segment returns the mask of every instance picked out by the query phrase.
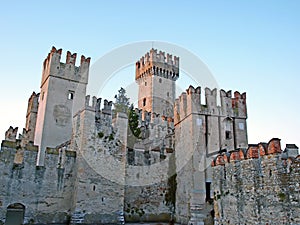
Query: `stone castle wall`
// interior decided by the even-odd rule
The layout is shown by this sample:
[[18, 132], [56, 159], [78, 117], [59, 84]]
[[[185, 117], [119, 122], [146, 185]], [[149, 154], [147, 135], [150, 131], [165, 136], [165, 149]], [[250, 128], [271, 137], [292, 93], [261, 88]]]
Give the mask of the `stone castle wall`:
[[175, 181], [173, 171], [175, 171], [175, 165], [174, 154], [170, 152], [163, 161], [155, 163], [150, 166], [138, 166], [138, 167], [127, 165], [126, 170], [125, 202], [124, 209], [125, 217], [127, 222], [169, 222], [174, 214], [175, 198], [175, 194], [176, 190], [173, 185]]
[[300, 161], [300, 157], [287, 157], [287, 153], [281, 153], [280, 143], [280, 139], [272, 139], [268, 144], [264, 143], [257, 145], [252, 145], [247, 149], [242, 149], [229, 153], [224, 153], [216, 157], [212, 164], [214, 165], [213, 170], [213, 179], [214, 205], [216, 224], [274, 224], [278, 225], [283, 224], [300, 224]]
[[119, 140], [120, 136], [116, 135], [117, 129], [113, 130], [112, 126], [111, 109], [111, 102], [105, 101], [102, 109], [100, 111], [101, 102], [100, 98], [93, 97], [90, 104], [90, 96], [86, 96], [85, 105], [84, 109], [77, 113], [73, 121], [73, 134], [71, 144], [72, 148], [78, 153], [76, 167], [76, 190], [74, 193], [75, 203], [74, 211], [72, 217], [71, 224], [78, 224], [82, 223], [89, 224], [117, 224], [123, 219], [122, 214], [124, 206], [124, 178], [125, 176], [124, 155], [122, 151], [122, 144]]
[[[141, 221], [167, 221], [171, 218], [170, 181], [168, 177], [170, 165], [175, 163], [174, 158], [171, 157], [172, 153], [168, 154], [165, 149], [162, 153], [160, 149], [163, 140], [168, 131], [168, 125], [172, 124], [171, 122], [157, 117], [149, 113], [136, 110], [137, 111], [139, 126], [144, 128], [143, 135], [145, 137], [131, 146], [135, 156], [129, 165], [127, 160], [128, 152], [125, 147], [127, 135], [123, 133], [128, 131], [128, 117], [123, 113], [117, 113], [116, 118], [112, 119], [111, 103], [105, 100], [102, 110], [100, 109], [101, 99], [93, 97], [90, 104], [90, 96], [87, 96], [85, 106], [74, 118], [73, 125], [73, 135], [71, 143], [72, 148], [77, 152], [76, 175], [75, 209], [71, 219], [72, 224], [81, 223], [119, 223], [124, 214], [126, 221], [138, 222]], [[159, 142], [154, 137], [158, 135], [162, 138]]]
[[57, 149], [46, 149], [45, 166], [36, 166], [38, 147], [29, 145], [25, 147], [20, 147], [20, 140], [14, 141], [3, 141], [1, 145], [0, 158], [0, 223], [5, 221], [7, 206], [16, 203], [22, 203], [25, 207], [25, 214], [24, 223], [55, 223], [60, 224], [67, 223], [70, 219], [70, 213], [72, 207], [75, 179], [74, 172], [76, 153], [68, 150], [60, 153]]
[[[101, 99], [94, 97], [86, 96], [84, 108], [76, 114], [73, 120], [73, 132], [71, 141], [54, 148], [46, 148], [44, 166], [36, 166], [37, 160], [38, 147], [32, 145], [31, 139], [24, 130], [22, 139], [16, 139], [17, 129], [10, 127], [6, 133], [6, 141], [2, 142], [1, 155], [1, 169], [2, 174], [1, 179], [2, 189], [0, 197], [2, 223], [5, 219], [8, 205], [18, 203], [25, 205], [25, 223], [97, 224], [120, 223], [125, 217], [129, 221], [170, 221], [174, 208], [175, 200], [174, 177], [171, 171], [175, 171], [174, 146], [172, 139], [172, 119], [137, 110], [139, 126], [145, 128], [142, 141], [133, 146], [136, 157], [131, 165], [126, 165], [126, 144], [128, 121], [127, 115], [118, 113], [115, 119], [112, 119], [112, 103], [105, 100], [101, 109]], [[149, 150], [149, 157], [143, 154]]]

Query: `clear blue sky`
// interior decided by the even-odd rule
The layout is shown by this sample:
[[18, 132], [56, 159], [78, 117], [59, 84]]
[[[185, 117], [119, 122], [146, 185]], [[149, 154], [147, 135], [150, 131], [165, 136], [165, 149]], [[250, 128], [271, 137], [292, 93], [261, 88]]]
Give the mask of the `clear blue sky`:
[[248, 113], [248, 130], [250, 143], [257, 143], [261, 141], [268, 141], [273, 137], [280, 137], [284, 143], [295, 143], [300, 147], [300, 137], [299, 133], [300, 121], [299, 117], [300, 107], [299, 103], [300, 59], [300, 1], [177, 1], [123, 1], [2, 1], [0, 19], [0, 71], [1, 77], [0, 100], [1, 104], [0, 119], [0, 138], [4, 137], [4, 133], [10, 125], [19, 126], [19, 131], [24, 127], [27, 104], [27, 100], [33, 90], [39, 92], [42, 63], [53, 45], [64, 50], [64, 56], [67, 50], [92, 57], [93, 62], [114, 48], [132, 42], [147, 40], [156, 40], [170, 42], [181, 46], [191, 51], [197, 55], [208, 65], [220, 87], [226, 90], [238, 90], [242, 92], [247, 91]]

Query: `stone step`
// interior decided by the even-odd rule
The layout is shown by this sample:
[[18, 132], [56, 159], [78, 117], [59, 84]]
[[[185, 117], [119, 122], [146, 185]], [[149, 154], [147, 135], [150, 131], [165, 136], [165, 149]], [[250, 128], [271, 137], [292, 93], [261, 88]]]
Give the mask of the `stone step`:
[[80, 212], [76, 212], [72, 214], [70, 223], [73, 224], [79, 224], [84, 222], [84, 214]]

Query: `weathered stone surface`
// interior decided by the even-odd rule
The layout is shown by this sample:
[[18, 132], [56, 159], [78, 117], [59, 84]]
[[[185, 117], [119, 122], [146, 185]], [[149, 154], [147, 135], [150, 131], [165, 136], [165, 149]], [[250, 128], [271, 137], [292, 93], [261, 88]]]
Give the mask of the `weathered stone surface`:
[[279, 149], [280, 143], [278, 138], [271, 140], [267, 149], [270, 154], [242, 160], [237, 160], [213, 167], [214, 206], [216, 219], [216, 224], [300, 224], [300, 190], [299, 186], [300, 180], [300, 163], [296, 158], [290, 161], [282, 158]]
[[[217, 89], [204, 88], [205, 103], [201, 103], [201, 88], [191, 86], [175, 100], [175, 82], [179, 76], [179, 58], [153, 49], [136, 63], [136, 80], [139, 86], [139, 108], [131, 111], [133, 117], [128, 116], [125, 109], [113, 118], [111, 101], [105, 100], [101, 109], [101, 98], [86, 96], [90, 59], [82, 56], [79, 68], [75, 63], [78, 54], [67, 52], [66, 63], [61, 62], [62, 49], [53, 48], [44, 62], [40, 95], [33, 93], [29, 100], [26, 118], [26, 127], [17, 140], [17, 129], [10, 127], [1, 146], [0, 157], [0, 221], [4, 222], [8, 205], [19, 203], [25, 206], [25, 224], [124, 224], [124, 216], [127, 221], [167, 222], [176, 220], [182, 224], [212, 224], [211, 199], [213, 195], [210, 187], [213, 177], [211, 169], [211, 157], [220, 151], [231, 151], [230, 155], [223, 155], [216, 159], [212, 164], [225, 166], [229, 163], [238, 162], [248, 156], [245, 151], [247, 147], [247, 125], [246, 94], [235, 92], [233, 98], [231, 91], [220, 91], [221, 106], [217, 104]], [[263, 143], [248, 151], [249, 157], [256, 159], [270, 152], [278, 153], [280, 146], [275, 142], [266, 149]], [[291, 164], [288, 158], [295, 153], [286, 155], [287, 166]], [[229, 199], [234, 203], [237, 199]]]
[[57, 155], [50, 154], [46, 154], [45, 162], [45, 166], [43, 167], [36, 166], [37, 151], [35, 151], [24, 149], [24, 154], [21, 163], [14, 163], [14, 159], [17, 152], [16, 148], [7, 147], [9, 142], [3, 142], [0, 154], [0, 199], [1, 203], [0, 212], [0, 217], [3, 222], [6, 215], [6, 207], [13, 203], [21, 203], [25, 205], [25, 224], [30, 222], [47, 224], [48, 223], [66, 223], [69, 219], [69, 213], [71, 209], [71, 201], [74, 190], [74, 179], [69, 179], [74, 177], [74, 169], [75, 157], [65, 157], [64, 168], [57, 168], [59, 159]]

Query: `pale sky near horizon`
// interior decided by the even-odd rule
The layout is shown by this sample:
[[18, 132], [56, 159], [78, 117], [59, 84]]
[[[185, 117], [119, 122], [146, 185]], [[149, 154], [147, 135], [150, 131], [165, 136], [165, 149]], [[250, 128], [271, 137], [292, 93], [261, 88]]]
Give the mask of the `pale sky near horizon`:
[[[0, 117], [0, 139], [4, 139], [4, 134], [10, 125], [19, 127], [19, 133], [24, 126], [28, 99], [33, 91], [39, 92], [42, 68], [42, 63], [53, 45], [63, 49], [62, 61], [65, 60], [66, 51], [78, 52], [77, 62], [81, 54], [92, 57], [92, 63], [113, 49], [129, 43], [149, 40], [169, 42], [180, 46], [192, 52], [200, 58], [208, 67], [217, 81], [220, 88], [247, 93], [248, 123], [248, 131], [249, 143], [267, 142], [274, 137], [282, 138], [282, 143], [296, 143], [300, 148], [300, 136], [299, 131], [300, 93], [299, 89], [300, 73], [300, 1], [261, 1], [257, 0], [249, 1], [153, 1], [55, 1], [2, 1], [0, 5], [1, 9], [0, 20], [0, 73], [1, 77], [0, 100], [1, 104]], [[126, 68], [121, 73], [127, 75], [134, 81], [134, 70]], [[112, 97], [120, 87], [111, 88]]]

